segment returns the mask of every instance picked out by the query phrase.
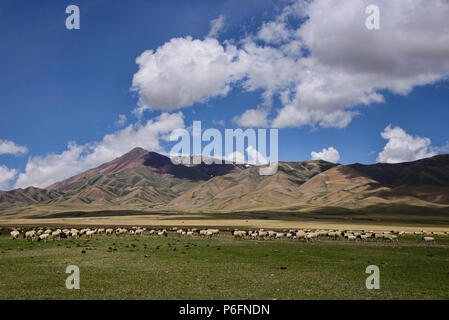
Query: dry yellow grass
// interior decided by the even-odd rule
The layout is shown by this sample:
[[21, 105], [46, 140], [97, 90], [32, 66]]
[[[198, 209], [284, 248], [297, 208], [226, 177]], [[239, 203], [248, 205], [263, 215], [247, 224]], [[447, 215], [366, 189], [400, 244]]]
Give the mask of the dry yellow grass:
[[278, 229], [294, 229], [299, 228], [322, 229], [343, 229], [384, 231], [389, 230], [418, 231], [425, 230], [431, 232], [449, 232], [449, 226], [428, 226], [397, 224], [381, 224], [371, 223], [367, 224], [355, 222], [351, 223], [320, 221], [303, 221], [267, 219], [232, 219], [226, 218], [220, 219], [216, 219], [201, 215], [131, 215], [127, 216], [89, 217], [72, 218], [19, 219], [0, 219], [0, 225], [96, 225], [113, 225], [130, 226], [137, 225], [148, 226], [209, 227], [253, 228]]

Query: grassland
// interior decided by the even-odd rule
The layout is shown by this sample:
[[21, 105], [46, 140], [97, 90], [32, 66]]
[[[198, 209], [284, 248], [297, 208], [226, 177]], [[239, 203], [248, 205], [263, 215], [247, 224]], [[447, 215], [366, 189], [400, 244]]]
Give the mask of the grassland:
[[[319, 240], [313, 243], [291, 240], [271, 240], [267, 241], [233, 240], [229, 233], [223, 234], [217, 239], [182, 238], [171, 234], [166, 238], [136, 237], [128, 236], [123, 238], [98, 236], [90, 240], [67, 240], [32, 243], [22, 239], [13, 242], [5, 233], [0, 238], [0, 299], [449, 299], [449, 236], [436, 236], [436, 244], [424, 244], [418, 236], [408, 236], [395, 243], [376, 242], [356, 243], [340, 240]], [[81, 290], [69, 290], [65, 288], [65, 270], [68, 265], [78, 265], [81, 273]], [[379, 266], [381, 289], [368, 291], [365, 286], [365, 268], [371, 264]]]

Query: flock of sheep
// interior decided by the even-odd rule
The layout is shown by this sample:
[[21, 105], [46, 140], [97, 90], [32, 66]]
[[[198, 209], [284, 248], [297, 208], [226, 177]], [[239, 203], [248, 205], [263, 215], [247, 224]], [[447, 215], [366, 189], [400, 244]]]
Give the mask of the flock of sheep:
[[[397, 241], [399, 237], [409, 234], [420, 235], [427, 235], [428, 233], [423, 230], [418, 232], [392, 231], [377, 232], [371, 231], [363, 231], [357, 232], [349, 230], [312, 230], [308, 229], [298, 230], [290, 230], [286, 232], [265, 231], [264, 229], [253, 231], [246, 231], [234, 230], [232, 233], [236, 239], [256, 239], [260, 240], [265, 239], [280, 239], [284, 238], [297, 239], [302, 239], [306, 241], [312, 241], [319, 238], [336, 239], [345, 239], [353, 241], [359, 240], [380, 239], [382, 240]], [[428, 236], [423, 236], [422, 239], [427, 242], [434, 242], [436, 238]], [[441, 233], [431, 232], [430, 235], [448, 235], [448, 232]]]
[[[10, 235], [12, 240], [16, 240], [22, 237], [24, 239], [28, 239], [32, 241], [37, 241], [60, 240], [64, 238], [70, 238], [74, 239], [83, 238], [92, 238], [93, 235], [116, 236], [126, 236], [124, 235], [141, 236], [145, 234], [151, 236], [160, 236], [158, 237], [168, 236], [168, 232], [167, 229], [156, 230], [154, 229], [148, 230], [144, 227], [133, 227], [129, 229], [123, 228], [119, 228], [115, 229], [111, 228], [95, 228], [97, 229], [84, 228], [79, 230], [74, 228], [68, 229], [56, 229], [40, 227], [26, 231], [22, 228], [11, 228]], [[192, 236], [197, 235], [203, 238], [211, 238], [219, 234], [219, 229], [208, 229], [200, 230], [196, 228], [185, 230], [175, 228], [170, 229], [171, 231], [175, 231], [178, 236]]]
[[[375, 239], [391, 241], [397, 241], [399, 237], [409, 234], [422, 235], [422, 239], [426, 242], [434, 242], [435, 238], [428, 235], [448, 235], [448, 232], [440, 233], [433, 232], [429, 233], [423, 230], [415, 232], [395, 231], [373, 232], [375, 231], [363, 231], [357, 232], [349, 230], [315, 230], [305, 229], [280, 232], [269, 230], [260, 229], [251, 231], [235, 230], [231, 231], [232, 236], [236, 239], [251, 239], [255, 240], [278, 239], [295, 239], [309, 241], [313, 241], [319, 238], [330, 239], [346, 239], [351, 241]], [[95, 235], [114, 236], [123, 236], [127, 235], [136, 236], [140, 236], [144, 235], [163, 237], [169, 236], [167, 229], [156, 230], [154, 229], [148, 230], [144, 227], [121, 228], [99, 228], [93, 229], [87, 228], [79, 229], [56, 229], [41, 227], [25, 230], [21, 228], [10, 228], [10, 234], [12, 241], [22, 237], [34, 241], [60, 240], [63, 238], [70, 238], [74, 239], [83, 238], [91, 238]], [[168, 230], [181, 237], [191, 237], [198, 236], [202, 238], [211, 238], [220, 235], [220, 229], [202, 229], [194, 228], [185, 230], [174, 227]]]

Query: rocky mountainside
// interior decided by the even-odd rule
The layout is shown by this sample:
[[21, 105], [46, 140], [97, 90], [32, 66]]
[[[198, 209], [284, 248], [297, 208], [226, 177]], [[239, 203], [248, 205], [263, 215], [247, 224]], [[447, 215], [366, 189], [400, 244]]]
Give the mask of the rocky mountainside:
[[337, 208], [351, 210], [360, 210], [367, 208], [388, 207], [391, 211], [402, 206], [408, 209], [415, 207], [423, 212], [428, 208], [449, 211], [449, 155], [441, 155], [408, 163], [361, 165], [363, 164], [340, 165], [322, 161], [288, 162], [279, 162], [278, 172], [272, 176], [260, 176], [258, 167], [238, 164], [222, 164], [174, 165], [167, 156], [139, 148], [135, 148], [128, 153], [112, 161], [42, 189], [32, 187], [0, 192], [0, 215], [12, 215], [18, 212], [30, 214], [34, 212], [47, 212], [111, 210], [127, 210], [187, 212], [229, 212], [259, 210], [268, 211], [298, 211]]

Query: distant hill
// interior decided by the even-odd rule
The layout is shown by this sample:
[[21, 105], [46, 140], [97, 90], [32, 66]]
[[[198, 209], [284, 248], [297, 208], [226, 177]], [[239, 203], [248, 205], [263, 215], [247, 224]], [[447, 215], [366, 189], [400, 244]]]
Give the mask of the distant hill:
[[449, 216], [449, 155], [441, 155], [408, 163], [361, 165], [363, 164], [342, 165], [321, 161], [289, 162], [279, 162], [278, 172], [272, 176], [260, 176], [258, 167], [238, 164], [222, 164], [174, 165], [167, 156], [136, 147], [128, 153], [112, 161], [42, 189], [32, 187], [0, 192], [0, 216], [15, 216], [30, 217], [34, 215], [43, 216], [57, 212], [81, 211], [126, 210], [169, 212], [203, 212], [208, 213], [221, 212], [225, 213], [258, 211], [271, 212], [384, 212], [406, 214], [441, 214]]

